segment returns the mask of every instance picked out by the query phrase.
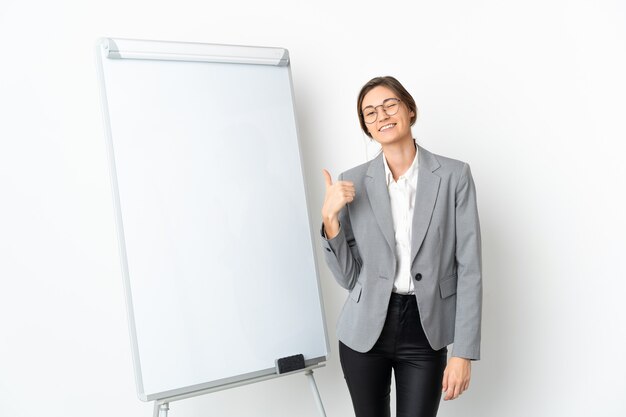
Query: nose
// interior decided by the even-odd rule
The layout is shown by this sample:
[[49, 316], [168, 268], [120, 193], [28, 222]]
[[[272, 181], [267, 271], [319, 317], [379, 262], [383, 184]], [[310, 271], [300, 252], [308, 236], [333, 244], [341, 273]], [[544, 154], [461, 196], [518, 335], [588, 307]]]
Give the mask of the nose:
[[[384, 109], [385, 108], [381, 105], [375, 107], [375, 111], [377, 112], [377, 119], [378, 121], [382, 121], [388, 119], [389, 117]], [[380, 113], [379, 111], [380, 109]]]

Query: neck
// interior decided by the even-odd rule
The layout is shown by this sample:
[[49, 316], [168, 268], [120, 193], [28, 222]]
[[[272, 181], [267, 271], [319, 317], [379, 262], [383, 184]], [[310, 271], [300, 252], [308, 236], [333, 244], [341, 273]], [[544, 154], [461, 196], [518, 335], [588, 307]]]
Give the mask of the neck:
[[407, 137], [399, 141], [382, 146], [383, 153], [395, 181], [406, 172], [413, 162], [417, 151], [414, 139], [410, 136]]

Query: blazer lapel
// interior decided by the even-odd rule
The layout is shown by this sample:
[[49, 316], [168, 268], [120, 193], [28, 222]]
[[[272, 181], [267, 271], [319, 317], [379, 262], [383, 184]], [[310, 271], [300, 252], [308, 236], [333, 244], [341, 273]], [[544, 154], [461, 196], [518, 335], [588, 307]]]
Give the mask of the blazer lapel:
[[412, 222], [411, 257], [411, 266], [415, 259], [423, 242], [424, 238], [429, 226], [437, 197], [440, 185], [441, 178], [433, 172], [441, 166], [433, 154], [422, 147], [418, 144], [418, 178], [416, 192], [416, 198]]
[[[432, 153], [418, 145], [418, 177], [412, 225], [411, 250], [411, 265], [414, 260], [422, 244], [432, 216], [439, 189], [441, 178], [433, 173], [441, 166]], [[395, 253], [395, 236], [388, 187], [386, 182], [382, 151], [370, 164], [366, 174], [366, 187], [368, 198], [378, 224], [385, 238], [393, 253]]]
[[395, 240], [389, 193], [386, 181], [382, 151], [370, 164], [366, 174], [365, 182], [368, 198], [377, 222], [383, 234], [393, 253], [395, 253]]

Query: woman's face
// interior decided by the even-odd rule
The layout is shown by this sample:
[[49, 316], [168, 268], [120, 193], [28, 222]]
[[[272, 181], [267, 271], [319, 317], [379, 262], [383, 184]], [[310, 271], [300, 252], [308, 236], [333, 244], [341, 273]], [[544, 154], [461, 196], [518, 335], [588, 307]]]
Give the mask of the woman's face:
[[361, 111], [372, 111], [370, 107], [376, 107], [377, 115], [376, 121], [370, 124], [366, 124], [368, 130], [374, 139], [382, 145], [398, 142], [412, 138], [410, 127], [410, 119], [414, 116], [414, 112], [408, 110], [406, 104], [402, 102], [398, 102], [399, 107], [396, 114], [389, 116], [383, 110], [383, 101], [389, 98], [394, 98], [398, 99], [397, 95], [390, 89], [384, 86], [377, 86], [368, 92], [364, 97], [361, 106]]

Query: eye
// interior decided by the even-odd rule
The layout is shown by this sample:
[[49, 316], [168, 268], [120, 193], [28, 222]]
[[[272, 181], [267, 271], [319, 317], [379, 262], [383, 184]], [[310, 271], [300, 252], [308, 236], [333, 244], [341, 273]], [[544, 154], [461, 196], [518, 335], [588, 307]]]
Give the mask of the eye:
[[397, 107], [397, 103], [393, 102], [395, 103], [390, 103], [385, 106], [386, 109], [395, 109], [393, 108]]

